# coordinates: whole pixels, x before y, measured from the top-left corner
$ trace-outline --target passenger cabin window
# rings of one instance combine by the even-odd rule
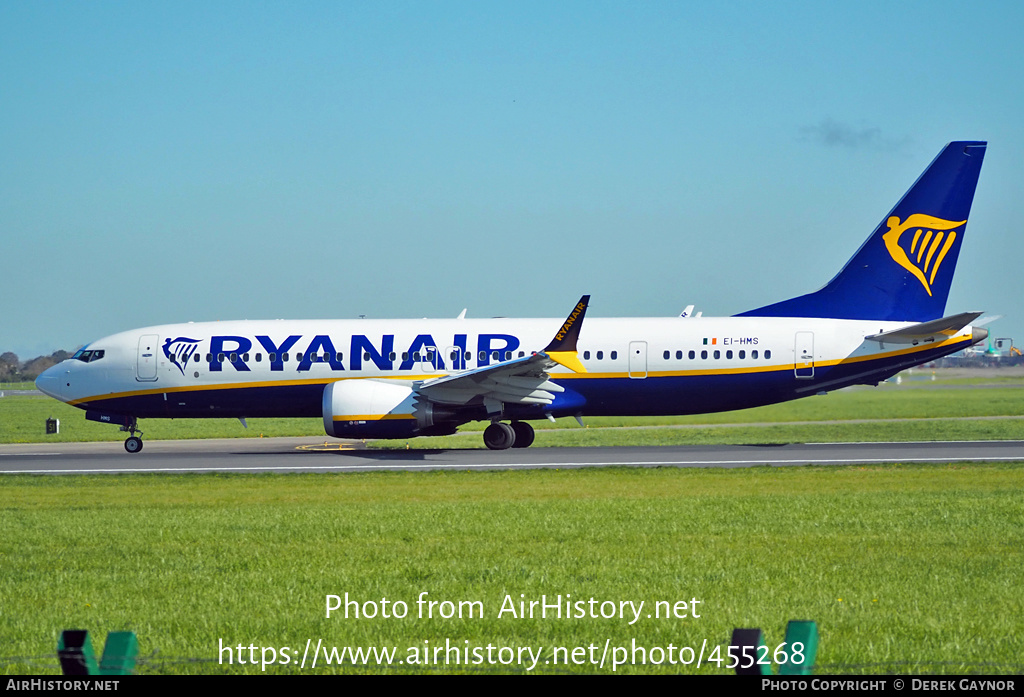
[[[610,358],[613,360],[617,359],[617,351],[612,351],[610,355]]]
[[[764,357],[767,361],[767,359],[771,359],[771,351],[766,349],[764,352]]]

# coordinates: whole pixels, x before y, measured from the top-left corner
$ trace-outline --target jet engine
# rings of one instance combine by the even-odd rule
[[[333,382],[325,387],[322,405],[324,426],[327,436],[358,439],[367,438],[398,439],[421,435],[441,435],[454,433],[458,424],[469,419],[458,420],[454,411],[434,404],[416,394],[409,385],[385,380],[358,379]]]

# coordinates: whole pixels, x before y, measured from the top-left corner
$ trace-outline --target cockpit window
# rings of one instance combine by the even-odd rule
[[[93,350],[81,349],[72,356],[72,358],[87,363],[96,361],[102,359],[105,354],[105,350]]]

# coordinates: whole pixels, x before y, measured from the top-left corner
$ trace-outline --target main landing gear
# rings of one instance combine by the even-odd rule
[[[125,425],[121,427],[120,431],[130,432],[131,436],[125,440],[124,446],[126,451],[133,454],[141,451],[143,447],[143,442],[141,437],[134,435],[137,433],[141,436],[143,432],[137,428],[137,418],[131,417],[129,422]]]
[[[498,422],[493,422],[485,429],[483,437],[485,445],[491,450],[501,450],[509,448],[524,448],[529,446],[533,443],[535,436],[534,430],[528,422],[515,421],[510,424]]]

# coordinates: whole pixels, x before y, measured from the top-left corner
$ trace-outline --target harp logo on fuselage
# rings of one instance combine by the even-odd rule
[[[167,338],[162,348],[164,354],[184,375],[184,371],[183,367],[187,365],[200,344],[199,340],[186,337],[177,337],[175,338]]]
[[[932,296],[932,285],[943,261],[957,239],[957,229],[965,224],[966,220],[956,222],[918,213],[908,216],[902,224],[898,216],[892,216],[886,221],[890,231],[883,234],[884,243],[893,260],[912,274],[920,281],[929,296]],[[912,231],[912,236],[908,235],[901,241],[903,234]]]

